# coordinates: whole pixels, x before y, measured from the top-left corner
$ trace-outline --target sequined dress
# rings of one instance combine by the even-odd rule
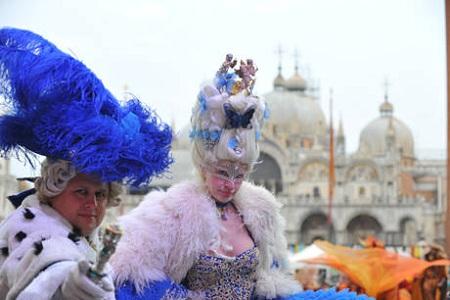
[[[259,260],[259,251],[256,246],[247,250],[235,257],[214,256],[206,255],[201,255],[197,261],[188,272],[184,282],[188,289],[195,291],[202,291],[206,293],[206,299],[250,299],[254,291],[256,280],[256,271]]]

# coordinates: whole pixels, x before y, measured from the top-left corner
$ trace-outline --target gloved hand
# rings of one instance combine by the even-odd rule
[[[111,299],[115,299],[113,280],[109,274],[102,278],[98,284],[94,283],[91,279],[86,276],[90,267],[89,263],[85,260],[80,260],[70,271],[62,286],[61,291],[64,298],[78,300],[87,300],[94,299],[98,300]]]

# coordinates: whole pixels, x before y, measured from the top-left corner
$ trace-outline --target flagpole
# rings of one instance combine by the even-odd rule
[[[334,195],[335,176],[334,155],[334,139],[333,116],[333,92],[330,88],[330,116],[329,139],[329,170],[328,175],[329,173],[328,180],[328,211],[327,222],[330,226],[329,231],[330,237],[331,235],[332,213],[332,203]]]

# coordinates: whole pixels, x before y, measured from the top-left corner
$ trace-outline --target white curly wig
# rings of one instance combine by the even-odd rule
[[[266,112],[266,105],[262,99],[253,95],[246,95],[244,91],[235,95],[230,95],[225,92],[221,92],[212,84],[205,84],[201,89],[192,113],[191,120],[191,136],[193,143],[191,152],[194,165],[199,172],[205,166],[217,163],[222,160],[241,163],[249,166],[249,171],[257,161],[259,154],[259,149],[257,141],[261,135],[261,130]],[[236,115],[243,116],[251,110],[255,110],[249,121],[249,126],[245,127],[231,128],[227,125],[229,122],[225,106],[227,106],[231,108]]]
[[[34,184],[36,189],[38,198],[41,202],[48,203],[56,196],[63,192],[70,180],[78,174],[74,166],[68,161],[57,159],[46,158],[41,165],[41,176],[37,178]],[[120,196],[123,190],[121,184],[113,182],[108,184],[108,200],[107,207],[113,207],[119,205],[120,201],[121,201]]]

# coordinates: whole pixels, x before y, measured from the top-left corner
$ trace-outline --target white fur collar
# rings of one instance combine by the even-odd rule
[[[159,191],[153,192],[146,196],[139,206],[119,220],[125,232],[111,261],[117,282],[120,284],[128,280],[134,283],[138,290],[142,289],[148,281],[165,279],[169,277],[177,282],[181,282],[199,254],[207,251],[212,245],[218,241],[220,225],[213,202],[208,197],[203,186],[197,182],[183,182],[172,187],[166,192]],[[261,187],[257,187],[249,183],[243,183],[234,200],[237,207],[243,215],[244,220],[263,255],[262,265],[266,269],[270,268],[272,257],[274,253],[275,235],[280,229],[275,216],[280,207],[270,192]]]

